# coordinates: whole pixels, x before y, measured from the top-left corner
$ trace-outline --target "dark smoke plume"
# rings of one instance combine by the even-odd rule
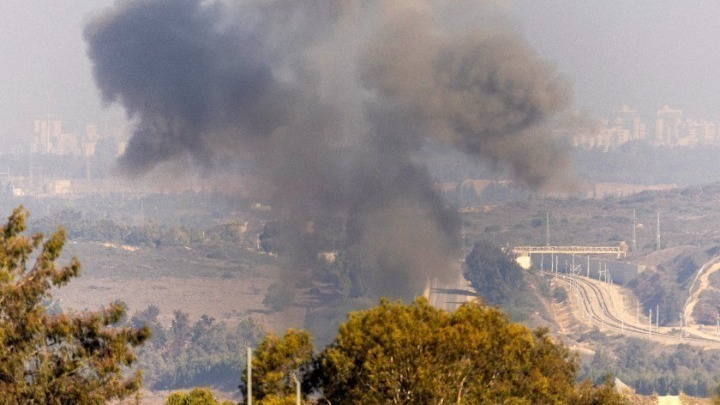
[[[90,23],[84,32],[96,80],[106,102],[121,103],[137,126],[119,166],[129,175],[142,175],[160,163],[189,156],[208,171],[222,158],[254,159],[265,182],[272,186],[273,205],[284,218],[301,230],[321,218],[342,218],[349,244],[363,257],[364,283],[371,295],[410,296],[419,292],[427,278],[445,275],[458,246],[459,219],[433,188],[432,180],[418,157],[420,149],[427,140],[445,143],[513,172],[518,180],[537,190],[565,171],[569,158],[540,127],[545,119],[569,105],[569,91],[565,83],[518,37],[477,20],[475,25],[457,16],[479,15],[487,8],[476,1],[450,0],[247,0],[235,2],[192,0],[143,0],[120,2]],[[298,240],[290,255],[314,257],[317,252]]]

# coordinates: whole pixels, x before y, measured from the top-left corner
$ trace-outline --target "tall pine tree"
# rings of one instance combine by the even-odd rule
[[[139,372],[126,376],[123,371],[136,360],[132,348],[138,346],[150,336],[149,328],[131,328],[114,326],[125,313],[123,304],[114,303],[99,311],[73,315],[48,313],[43,303],[48,301],[52,287],[61,287],[79,275],[80,263],[74,258],[65,266],[56,265],[65,241],[65,232],[61,227],[45,241],[42,234],[24,235],[27,212],[22,207],[15,209],[0,233],[0,403],[32,403],[45,404],[102,403],[110,399],[124,398],[140,388],[141,376]]]

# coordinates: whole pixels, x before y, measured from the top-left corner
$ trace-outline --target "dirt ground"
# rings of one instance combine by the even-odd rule
[[[166,327],[170,326],[174,311],[178,310],[188,313],[192,322],[204,315],[208,315],[233,327],[239,322],[249,317],[262,321],[268,330],[279,333],[290,327],[298,327],[303,325],[305,310],[299,306],[287,309],[280,313],[270,313],[262,303],[268,286],[274,281],[272,266],[262,265],[255,271],[228,270],[223,266],[229,266],[227,262],[198,257],[197,252],[180,250],[160,251],[145,249],[134,251],[106,247],[95,244],[73,244],[68,246],[69,253],[78,257],[82,264],[81,275],[62,288],[54,290],[52,299],[58,303],[64,311],[95,310],[116,300],[122,300],[128,307],[128,315],[144,310],[150,305],[157,305],[160,310],[159,320]]]
[[[160,308],[159,320],[166,327],[171,326],[174,310],[180,310],[189,314],[192,321],[205,314],[234,327],[238,322],[250,317],[260,320],[273,331],[283,330],[288,327],[302,325],[304,310],[299,308],[287,310],[282,313],[268,313],[262,302],[269,281],[265,279],[256,280],[251,282],[235,279],[213,278],[202,277],[188,278],[161,277],[152,279],[122,279],[87,275],[74,280],[68,285],[54,293],[54,297],[64,310],[95,310],[116,300],[122,300],[127,304],[129,316],[154,304]]]

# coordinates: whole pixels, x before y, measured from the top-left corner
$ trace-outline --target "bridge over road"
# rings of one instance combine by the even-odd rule
[[[626,243],[621,243],[620,245],[608,247],[586,246],[520,246],[512,248],[512,253],[522,256],[529,256],[533,254],[571,254],[584,255],[607,254],[617,255],[617,257],[624,257],[627,255],[628,247]]]

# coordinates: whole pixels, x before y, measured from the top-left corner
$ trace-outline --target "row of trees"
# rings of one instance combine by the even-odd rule
[[[108,219],[91,220],[84,218],[79,211],[69,210],[63,210],[55,214],[36,221],[32,224],[33,228],[39,231],[46,231],[52,229],[57,222],[66,224],[66,234],[72,240],[94,242],[111,242],[136,246],[157,247],[165,246],[214,245],[230,244],[236,247],[255,247],[256,234],[246,235],[244,223],[234,222],[215,225],[206,229],[183,226],[165,226],[151,221],[141,226],[120,224]]]

